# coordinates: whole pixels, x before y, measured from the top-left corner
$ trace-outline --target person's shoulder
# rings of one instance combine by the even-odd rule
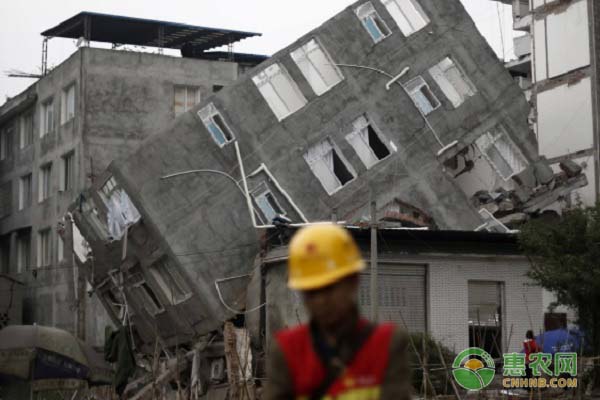
[[[290,342],[291,341],[295,341],[301,338],[309,337],[309,326],[306,324],[302,324],[297,326],[280,330],[275,335],[277,339],[280,343]]]

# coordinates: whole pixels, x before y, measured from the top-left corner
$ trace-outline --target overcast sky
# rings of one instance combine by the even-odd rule
[[[93,1],[71,0],[22,0],[18,1],[0,0],[0,104],[4,103],[5,96],[14,96],[33,83],[32,79],[6,77],[8,70],[40,73],[42,39],[41,32],[82,11],[90,11],[179,22],[198,25],[264,33],[262,37],[247,39],[235,45],[235,51],[263,54],[271,54],[288,45],[301,35],[315,28],[356,0],[304,0],[300,2],[276,0],[171,0],[167,2],[152,0],[97,0]],[[511,8],[491,0],[461,0],[483,34],[499,56],[503,55],[502,36],[504,40],[504,52],[507,58],[512,58],[512,19]],[[76,50],[74,40],[57,38],[49,42],[48,66],[57,65]]]

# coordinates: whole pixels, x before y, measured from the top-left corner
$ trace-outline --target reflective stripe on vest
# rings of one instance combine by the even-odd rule
[[[376,327],[370,337],[357,352],[352,362],[347,366],[345,371],[330,387],[324,399],[332,399],[374,400],[379,399],[381,386],[388,364],[390,344],[394,329],[393,324],[383,324]],[[313,392],[318,388],[326,375],[326,371],[318,355],[313,348],[309,325],[302,325],[293,329],[280,332],[275,336],[284,354],[294,386],[295,395],[297,399],[308,399]]]

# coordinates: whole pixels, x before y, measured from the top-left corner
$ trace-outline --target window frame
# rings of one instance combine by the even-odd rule
[[[529,162],[517,144],[512,139],[508,133],[507,129],[502,125],[496,125],[477,138],[474,142],[481,154],[501,178],[506,182],[526,169]],[[520,159],[519,161],[523,163],[523,168],[519,171],[515,171],[495,145],[502,137],[505,137],[508,145]],[[500,169],[488,154],[488,150],[493,146],[503,159],[511,168],[512,172],[509,176],[505,177],[500,170]],[[484,137],[488,137],[489,145],[487,148],[483,149],[481,144]],[[493,137],[494,133],[491,131],[500,131],[495,138]]]
[[[52,187],[52,162],[48,162],[40,166],[38,172],[38,203],[42,203],[47,200],[51,197]],[[47,176],[47,185],[45,178]],[[47,175],[44,171],[48,171]]]
[[[401,32],[405,37],[409,37],[414,34],[422,30],[430,24],[431,20],[421,5],[417,0],[380,0],[392,18],[396,23]],[[413,7],[416,12],[421,18],[424,23],[420,28],[416,29],[414,23],[407,15],[400,2],[408,2]],[[395,13],[391,11],[391,3],[395,4],[398,10],[402,15],[402,16],[408,24],[411,30],[410,32],[405,30],[406,27],[397,19]]]
[[[141,302],[140,306],[152,317],[154,317],[165,312],[165,306],[161,301],[155,290],[148,282],[142,271],[141,267],[138,266],[131,269],[129,276],[127,280],[132,290],[131,291],[136,298]],[[149,305],[153,305],[155,307],[149,307]]]
[[[186,283],[185,278],[177,268],[179,268],[168,262],[167,256],[159,259],[149,266],[148,265],[148,270],[163,295],[171,305],[177,305],[186,301],[192,297],[193,293],[189,285]],[[168,281],[172,281],[175,286],[177,286],[176,291],[182,292],[182,296],[174,296],[174,293]],[[164,276],[161,272],[161,268],[164,274],[168,276]]]
[[[20,274],[25,272],[31,269],[31,232],[24,233],[18,234],[17,239],[17,273]],[[24,250],[24,243],[28,243],[25,247],[26,253]]]
[[[19,149],[23,150],[32,145],[34,141],[34,111],[28,111],[22,115],[20,119],[19,136]],[[31,123],[25,123],[28,119]],[[29,125],[29,132],[26,131]]]
[[[63,88],[61,95],[61,114],[60,118],[61,126],[69,122],[75,118],[76,112],[76,90],[75,92],[76,85],[74,81]],[[72,114],[68,114],[70,103],[72,106]],[[72,104],[70,101],[69,94],[72,93]]]
[[[391,156],[393,152],[386,143],[387,138],[383,135],[368,116],[367,114],[364,114],[354,120],[353,125],[353,129],[351,133],[345,135],[345,139],[353,149],[363,164],[368,170],[374,167]],[[366,128],[370,127],[383,145],[388,151],[388,155],[382,158],[379,158],[369,143],[366,143],[361,137],[361,141],[371,154],[376,161],[370,165],[368,165],[360,154],[361,154],[354,145],[351,139],[352,135],[358,135],[357,124],[362,118],[364,118],[367,123]]]
[[[76,151],[72,150],[61,156],[60,187],[60,191],[64,192],[73,190],[75,185],[75,152]]]
[[[358,175],[352,165],[345,156],[334,141],[330,137],[326,137],[313,145],[305,152],[303,157],[314,175],[320,183],[329,196],[332,196],[356,180]],[[330,171],[339,184],[335,189],[331,190],[328,189],[323,180],[317,173],[314,166],[314,162],[309,161],[307,152],[315,147],[323,144],[325,142],[329,142],[332,151],[334,151],[337,156],[344,165],[348,173],[352,175],[352,179],[343,184],[341,182],[335,173],[335,171]]]
[[[40,138],[43,138],[50,134],[54,132],[55,118],[55,107],[54,100],[53,96],[50,96],[41,103],[40,133]],[[52,115],[51,116],[51,121],[48,121],[48,115]],[[50,114],[47,112],[51,110]]]
[[[427,81],[420,75],[406,82],[403,86],[406,91],[414,104],[423,116],[426,116],[432,113],[441,107],[442,103],[431,89]],[[426,88],[432,97],[438,103],[430,111],[426,112],[422,109],[417,101],[416,102],[415,95],[416,93],[421,91],[423,87]],[[417,81],[421,81],[418,86],[411,90],[407,87]],[[428,101],[430,100],[427,95],[423,94],[427,99]]]
[[[296,82],[291,76],[283,64],[279,62],[276,62],[264,68],[252,77],[252,81],[267,104],[277,119],[281,121],[299,111],[307,105],[308,101],[298,86]],[[286,103],[283,97],[272,82],[278,75],[281,75],[289,85],[291,89],[295,94],[299,103],[303,103],[297,108],[290,108],[291,104]],[[285,114],[277,111],[280,108],[275,106],[274,102],[270,101],[269,98],[262,89],[265,85],[269,87],[281,104],[278,106],[283,106],[286,110]],[[273,69],[278,69],[278,72],[272,72]]]
[[[196,85],[176,84],[173,87],[173,110],[175,117],[177,117],[184,114],[192,109],[196,106],[201,103],[202,99],[201,87]],[[179,112],[177,110],[177,89],[184,89],[185,91],[183,109],[183,111]],[[192,88],[196,93],[196,98],[193,104],[188,107],[190,91]]]
[[[467,75],[461,65],[457,62],[455,58],[450,56],[446,56],[428,70],[429,74],[449,101],[450,101],[455,109],[458,108],[468,100],[468,98],[475,96],[478,92],[478,91],[472,80]],[[453,66],[458,72],[460,77],[469,91],[468,93],[461,93],[458,87],[454,85],[452,81],[448,78],[447,73]],[[452,87],[458,97],[459,97],[458,102],[453,99],[453,96],[448,94],[446,83]],[[450,68],[443,69],[440,65],[448,60],[451,64]],[[441,79],[444,79],[444,84],[440,84]]]
[[[267,183],[263,181],[258,184],[256,188],[252,190],[251,194],[255,204],[260,211],[267,222],[267,224],[271,222],[263,209],[260,205],[259,198],[264,196],[268,204],[273,208],[266,195],[270,194],[276,206],[281,212],[278,213],[277,210],[273,209],[275,215],[279,215],[286,216],[287,214],[286,210],[282,207],[279,201]]]
[[[37,267],[40,268],[48,267],[52,265],[52,229],[49,227],[42,229],[38,230],[37,257]],[[44,259],[47,258],[47,260]]]
[[[31,207],[33,194],[33,175],[30,171],[30,173],[23,175],[19,178],[19,190],[18,207],[18,211],[21,211],[27,208]],[[26,179],[29,181],[27,189],[24,183]],[[26,192],[29,195],[25,196]]]
[[[289,52],[290,56],[302,74],[304,78],[309,84],[313,91],[318,96],[322,96],[344,81],[345,77],[336,65],[331,56],[322,44],[316,37],[312,37],[302,45]],[[328,84],[323,72],[310,56],[317,52],[321,52],[325,60],[331,65],[332,69],[338,79],[333,84]],[[301,65],[302,62],[307,62],[317,74],[325,90],[321,90],[315,81],[313,75],[304,69]]]
[[[198,116],[209,133],[215,143],[221,148],[225,147],[226,145],[235,141],[236,137],[218,109],[214,105],[212,102],[207,105],[198,111]],[[217,128],[222,136],[226,139],[223,143],[219,143],[215,136],[215,135],[209,126],[212,123]],[[218,117],[222,123],[222,125],[215,121],[214,117]],[[228,133],[231,138],[228,141],[226,133]],[[228,132],[222,132],[224,127]]]
[[[375,8],[372,1],[367,1],[354,9],[354,12],[363,27],[367,32],[376,45],[377,44],[380,43],[388,37],[392,35],[392,31],[391,30]],[[371,17],[373,25],[381,35],[380,39],[376,39],[372,34],[371,31],[367,25],[367,19]],[[380,22],[387,32],[387,34],[383,33],[379,25],[373,17],[373,15]],[[370,5],[371,9],[366,11],[364,16],[361,16],[363,9],[369,7]]]

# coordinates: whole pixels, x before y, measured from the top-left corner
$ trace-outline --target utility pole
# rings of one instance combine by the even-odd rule
[[[372,196],[370,204],[371,210],[371,237],[370,244],[371,242],[370,255],[370,288],[371,310],[371,321],[376,322],[379,316],[378,311],[379,307],[378,300],[378,280],[377,249],[377,226],[376,207],[376,203]]]

